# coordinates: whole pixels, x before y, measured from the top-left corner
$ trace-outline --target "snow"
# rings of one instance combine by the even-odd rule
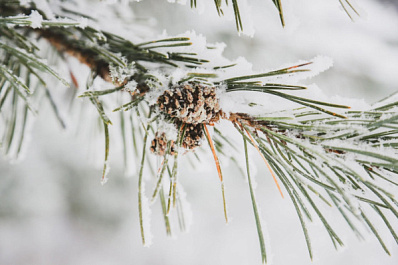
[[[49,1],[45,0],[33,0],[29,2],[33,2],[39,10],[42,10],[45,14],[45,16],[49,19],[55,19],[55,15],[53,11],[53,8],[56,8],[59,3],[59,1],[55,0],[56,1],[51,1],[51,5]]]
[[[157,71],[152,71],[148,74],[154,77],[146,80],[146,84],[152,89],[147,93],[145,95],[145,99],[148,103],[150,106],[155,104],[156,103],[159,96],[163,94],[166,89],[168,89],[168,78],[163,74]]]
[[[105,185],[108,181],[109,180],[108,176],[110,171],[110,168],[109,161],[106,161],[104,166],[106,166],[105,173],[104,171],[103,177],[101,181],[101,185]]]
[[[124,90],[125,90],[131,93],[134,92],[137,87],[137,82],[134,80],[130,80],[132,81],[128,81],[124,86]]]
[[[176,141],[178,132],[176,126],[164,120],[164,117],[161,116],[158,122],[157,132],[160,134],[165,133],[166,139]]]
[[[134,63],[128,64],[126,59],[124,58],[122,58],[123,61],[125,66],[116,65],[118,66],[116,66],[112,64],[110,66],[110,75],[112,79],[112,81],[118,83],[122,83],[129,77],[130,77],[135,74],[136,71]]]
[[[144,247],[149,247],[152,245],[153,235],[151,231],[151,214],[152,212],[150,208],[150,203],[148,198],[145,194],[145,183],[143,183],[141,188],[142,196],[141,194],[142,212],[143,229],[144,233],[145,241]]]
[[[88,22],[89,23],[87,18],[81,17],[78,19],[78,25],[76,26],[82,29],[84,29],[88,26]]]
[[[104,185],[108,182],[109,178],[105,177],[101,180],[101,185]]]
[[[108,184],[100,189],[92,183],[98,183],[98,171],[88,171],[88,159],[81,150],[89,142],[103,146],[103,140],[88,139],[76,145],[74,137],[60,133],[52,122],[51,111],[43,112],[48,115],[37,126],[40,133],[35,134],[30,148],[26,150],[28,159],[19,168],[0,162],[3,174],[7,180],[0,183],[1,191],[16,193],[12,196],[4,195],[0,210],[6,217],[0,223],[0,230],[6,235],[0,242],[6,254],[0,258],[0,263],[14,263],[24,252],[31,262],[41,263],[49,257],[51,263],[59,263],[58,252],[67,263],[76,264],[152,263],[179,264],[260,264],[257,235],[254,229],[249,199],[242,191],[244,185],[233,167],[221,161],[228,190],[228,205],[235,218],[226,230],[221,219],[219,183],[215,171],[206,171],[212,160],[203,157],[196,171],[181,163],[184,174],[179,174],[178,193],[190,224],[191,207],[196,216],[190,233],[173,242],[165,238],[160,207],[154,210],[152,221],[147,198],[143,197],[144,223],[147,241],[151,236],[149,223],[157,223],[152,228],[157,236],[156,243],[149,250],[141,248],[136,209],[134,178],[126,180],[117,171],[122,156],[113,149],[111,159],[115,169]],[[235,35],[233,17],[227,14],[228,26],[220,25],[224,18],[198,20],[188,11],[190,19],[185,23],[183,12],[178,12],[180,23],[171,25],[172,29],[191,23],[208,28],[204,34],[200,29],[180,35],[190,37],[194,46],[181,48],[185,52],[197,52],[200,57],[212,59],[212,63],[199,69],[180,70],[164,69],[163,73],[153,68],[149,73],[155,77],[147,85],[158,88],[145,96],[152,105],[170,84],[179,81],[187,72],[206,72],[213,67],[237,62],[239,66],[217,71],[218,79],[269,71],[256,69],[277,69],[310,61],[314,63],[303,67],[312,71],[261,81],[294,83],[303,82],[309,89],[298,95],[349,105],[354,109],[366,110],[370,108],[369,99],[362,99],[369,91],[357,94],[360,98],[346,98],[351,87],[361,87],[364,81],[381,90],[387,85],[396,90],[396,49],[389,45],[397,41],[387,26],[396,22],[396,13],[371,0],[360,2],[370,11],[369,18],[372,23],[367,23],[360,18],[356,24],[351,24],[343,12],[339,12],[340,20],[331,15],[338,6],[338,1],[328,3],[310,0],[306,2],[285,0],[287,30],[274,30],[279,23],[273,2],[264,3],[269,10],[262,6],[261,15],[265,22],[258,24],[254,15],[253,24],[263,27],[256,30],[256,39],[243,42],[229,37]],[[258,203],[262,205],[269,229],[266,239],[267,251],[271,246],[275,264],[308,264],[308,259],[297,218],[287,199],[282,202],[270,175],[262,161],[256,161],[256,150],[251,147],[251,167],[257,165],[259,174],[257,189]],[[396,246],[392,248],[394,255],[391,259],[383,255],[373,240],[360,244],[352,240],[345,226],[338,224],[337,228],[347,234],[351,250],[336,254],[324,240],[324,235],[312,226],[310,233],[317,247],[315,264],[396,264]],[[285,116],[280,110],[298,106],[284,100],[258,93],[225,93],[225,87],[220,86],[219,94],[223,111],[242,112],[259,115],[269,112],[277,116]],[[217,39],[227,41],[229,47],[244,47],[233,54],[249,57],[251,52],[257,55],[252,64],[242,57],[235,59],[224,58],[222,52],[226,49],[224,44],[213,45],[217,49],[206,49],[209,44],[204,35],[218,34]],[[112,78],[120,82],[135,71],[133,65],[126,67],[112,67]],[[168,139],[176,136],[176,127],[160,120],[158,130],[166,132]],[[245,28],[251,28],[244,14],[257,11],[239,0]],[[109,22],[105,27],[113,32],[134,35],[115,24]],[[350,164],[358,156],[347,156],[345,162],[362,176],[368,178],[361,169]],[[35,27],[41,27],[40,15],[32,13],[30,18]],[[303,144],[321,153],[323,148],[304,140]],[[181,7],[173,5],[173,10],[150,10],[168,15]],[[134,91],[137,84],[132,81],[126,84],[126,90]],[[86,77],[78,69],[73,69],[80,80]],[[375,185],[388,189],[392,187],[374,180]],[[298,61],[298,58],[310,58],[317,54],[325,54],[306,61]],[[353,190],[345,187],[350,202]],[[39,226],[28,218],[41,218]],[[89,6],[79,3],[77,7],[88,10]],[[214,12],[214,6],[199,2]],[[27,244],[22,243],[27,236],[33,240]],[[388,149],[375,149],[381,153],[388,154]],[[121,134],[116,128],[111,139]],[[102,14],[111,13],[110,8],[101,10]],[[217,128],[232,130],[221,123]],[[106,107],[111,108],[114,101],[107,101]],[[348,143],[343,147],[356,147],[353,143]],[[84,121],[95,121],[96,115]],[[35,1],[48,6],[48,1]],[[316,82],[320,87],[305,83],[310,82]],[[236,137],[227,132],[228,139]],[[42,188],[43,182],[52,184]],[[78,202],[72,201],[80,193]],[[189,194],[190,204],[184,199]],[[82,225],[84,217],[90,220]],[[90,193],[98,194],[93,200]],[[79,133],[89,135],[85,129]],[[340,144],[331,141],[324,144]],[[81,210],[76,214],[74,206]],[[297,62],[284,65],[286,61]],[[134,165],[135,158],[128,161]],[[351,33],[347,28],[356,28]],[[257,103],[252,108],[248,103]],[[69,189],[74,192],[64,195]],[[48,234],[50,228],[56,232]],[[306,184],[309,180],[299,179]],[[354,202],[351,207],[358,209]],[[96,211],[104,211],[102,215]]]
[[[39,13],[38,11],[34,10],[33,10],[30,15],[29,17],[31,22],[31,27],[34,28],[41,28],[42,26],[43,18]]]

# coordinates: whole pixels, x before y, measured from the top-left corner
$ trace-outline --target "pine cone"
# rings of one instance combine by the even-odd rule
[[[164,112],[184,123],[193,124],[208,123],[217,120],[220,109],[219,102],[215,92],[215,87],[210,87],[197,84],[191,83],[172,87],[164,92],[158,99],[157,103],[160,109]]]
[[[201,141],[204,136],[203,127],[202,129],[202,124],[195,124],[197,125],[191,124],[186,124],[185,126],[185,130],[184,137],[182,142],[182,146],[186,149],[193,149],[201,145]]]
[[[160,156],[164,156],[165,153],[167,148],[167,141],[166,136],[164,132],[159,135],[158,131],[157,133],[156,131],[155,138],[152,140],[150,148],[151,152],[155,154]],[[170,151],[170,155],[173,155],[174,153],[174,141],[170,141],[171,146]]]

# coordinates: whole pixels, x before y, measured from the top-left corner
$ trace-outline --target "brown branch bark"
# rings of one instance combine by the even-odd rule
[[[40,29],[36,31],[40,37],[44,38],[55,48],[61,53],[65,53],[76,58],[82,63],[86,65],[99,76],[103,79],[108,82],[112,82],[109,70],[109,63],[103,59],[99,58],[99,57],[93,50],[85,48],[80,47],[71,42],[68,37],[61,33],[56,32],[50,29]]]

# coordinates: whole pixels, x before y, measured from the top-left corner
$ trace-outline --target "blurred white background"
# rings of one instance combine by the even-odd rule
[[[108,184],[100,186],[101,169],[93,164],[93,153],[99,151],[98,157],[101,163],[103,139],[99,138],[97,142],[84,135],[62,130],[52,114],[49,106],[45,105],[34,123],[24,159],[16,163],[0,159],[0,264],[8,265],[21,264],[189,264],[262,264],[247,182],[233,165],[225,166],[226,191],[232,221],[225,226],[218,179],[214,163],[209,159],[197,168],[181,168],[180,177],[192,209],[193,223],[189,233],[180,233],[177,225],[173,226],[173,238],[166,236],[159,201],[152,205],[152,221],[153,245],[149,248],[142,247],[138,221],[137,196],[137,177],[124,177],[122,166],[122,152],[116,148],[111,150],[111,168]],[[357,1],[361,16],[352,22],[339,6],[338,0],[284,0],[286,28],[281,27],[275,8],[271,1],[257,0],[252,2],[251,15],[243,13],[244,28],[250,29],[250,19],[255,30],[254,38],[236,33],[233,21],[218,17],[211,1],[205,1],[203,14],[199,14],[186,6],[168,3],[164,1],[147,0],[132,5],[137,17],[156,17],[155,29],[160,34],[164,29],[170,34],[178,34],[193,29],[207,37],[209,42],[226,42],[225,54],[230,60],[243,55],[257,70],[272,68],[321,55],[333,57],[335,67],[309,81],[316,83],[327,95],[366,100],[369,104],[398,90],[398,2],[369,0]],[[364,265],[383,264],[398,264],[398,247],[385,229],[380,229],[391,252],[392,258],[385,254],[375,238],[370,237],[364,242],[358,241],[337,213],[324,208],[347,246],[336,252],[327,234],[317,222],[309,225],[316,260],[310,262],[298,218],[289,199],[282,199],[262,162],[257,159],[257,198],[268,233],[266,240],[267,247],[272,256],[272,264],[358,264]]]

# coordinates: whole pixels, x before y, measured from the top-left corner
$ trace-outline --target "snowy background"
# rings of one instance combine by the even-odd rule
[[[15,163],[0,159],[0,264],[174,264],[261,264],[260,251],[247,183],[234,166],[225,165],[226,192],[232,221],[226,226],[224,222],[218,177],[213,162],[210,158],[197,168],[181,168],[180,177],[192,209],[193,222],[189,233],[181,233],[175,224],[172,239],[166,235],[159,203],[152,205],[152,221],[153,245],[149,248],[142,247],[138,221],[137,196],[137,177],[124,177],[119,150],[112,149],[110,181],[104,186],[100,185],[101,168],[93,163],[93,153],[97,152],[101,162],[103,139],[89,143],[84,131],[62,130],[48,106],[44,105],[31,129],[32,133],[23,160]],[[194,12],[187,6],[161,1],[147,0],[132,5],[137,18],[155,27],[154,37],[165,29],[170,36],[193,29],[206,36],[209,42],[226,42],[225,55],[231,60],[243,55],[258,70],[272,68],[321,55],[330,56],[334,61],[334,67],[309,81],[317,84],[326,95],[363,100],[370,104],[398,90],[398,6],[394,0],[386,1],[366,0],[356,1],[362,16],[353,23],[341,9],[337,0],[324,1],[314,0],[283,0],[287,27],[282,29],[274,6],[271,1],[253,1],[251,11],[241,3],[244,27],[248,35],[254,34],[254,38],[235,32],[234,21],[218,17],[211,1],[207,1]],[[257,160],[257,194],[262,216],[267,226],[266,245],[272,256],[272,264],[310,264],[298,218],[289,199],[282,200],[262,161]],[[325,230],[316,222],[309,226],[316,258],[312,264],[359,264],[363,265],[382,264],[398,264],[398,248],[388,231],[380,229],[393,256],[387,256],[374,238],[370,237],[364,242],[359,242],[339,217],[331,212],[326,214],[334,223],[346,246],[336,252]]]

